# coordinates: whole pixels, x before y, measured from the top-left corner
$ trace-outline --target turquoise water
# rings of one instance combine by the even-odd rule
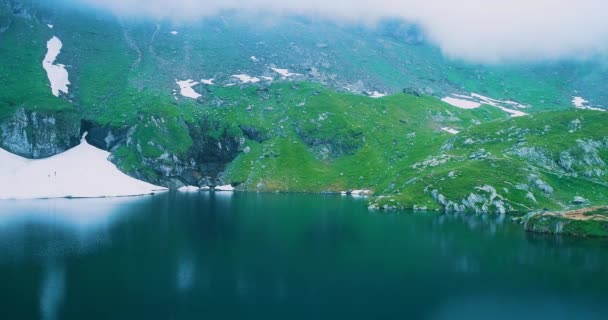
[[[362,200],[336,196],[208,193],[184,194],[169,193],[141,198],[0,202],[0,319],[440,319],[606,319],[608,311],[608,241],[599,239],[580,240],[528,234],[505,218],[443,215],[435,213],[399,214],[369,212]]]

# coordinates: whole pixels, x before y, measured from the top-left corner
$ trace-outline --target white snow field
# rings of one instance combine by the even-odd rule
[[[58,98],[60,92],[68,94],[69,76],[64,64],[54,64],[57,57],[60,54],[62,46],[60,39],[54,36],[47,43],[47,53],[44,58],[42,63],[43,67],[46,72],[51,85],[52,94]]]
[[[231,77],[236,78],[244,84],[249,83],[255,83],[260,82],[260,79],[256,77],[252,77],[246,74],[237,74],[239,75],[234,75]]]
[[[180,94],[185,97],[195,99],[197,99],[202,96],[196,92],[192,87],[199,84],[200,83],[193,80],[189,79],[187,80],[180,81],[176,80],[176,82],[180,88]]]
[[[63,198],[71,197],[80,198],[116,197],[146,195],[168,190],[165,188],[153,185],[133,178],[121,172],[113,163],[108,160],[110,153],[94,147],[87,143],[84,137],[79,145],[65,152],[49,158],[37,160],[29,160],[0,149],[0,199],[30,199]]]
[[[580,109],[586,110],[601,111],[605,111],[607,110],[599,108],[593,107],[588,105],[590,101],[588,101],[582,97],[578,97],[577,96],[573,97],[572,102],[575,108]]]
[[[287,69],[276,68],[272,67],[273,68],[269,68],[283,77],[287,77],[301,75],[297,73],[292,73]]]
[[[474,109],[478,108],[483,104],[492,106],[498,108],[514,117],[528,116],[528,114],[516,109],[524,109],[528,107],[513,101],[504,101],[491,98],[475,93],[471,93],[469,96],[457,94],[453,94],[450,96],[442,98],[441,100],[453,106],[463,109]],[[505,107],[505,106],[514,107],[515,109]]]
[[[373,91],[373,92],[368,93],[369,97],[374,98],[381,98],[387,96],[387,94],[386,93],[382,93],[377,91]]]
[[[463,99],[459,99],[451,97],[445,97],[441,100],[449,104],[458,108],[465,109],[475,109],[480,107],[481,103],[473,101]]]
[[[451,134],[457,134],[461,132],[453,128],[447,127],[443,127],[440,129]]]

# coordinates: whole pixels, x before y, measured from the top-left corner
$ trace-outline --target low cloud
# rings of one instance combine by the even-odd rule
[[[272,0],[75,0],[102,8],[108,9],[119,15],[131,15],[182,20],[215,15],[225,10],[242,10],[252,12],[268,12],[278,14],[298,14],[333,19],[338,21],[370,23],[383,18],[399,18],[419,24],[431,41],[439,46],[447,56],[476,62],[489,63],[508,61],[537,61],[570,58],[585,58],[608,55],[608,0],[462,0],[458,1],[430,0],[423,1],[415,0]]]

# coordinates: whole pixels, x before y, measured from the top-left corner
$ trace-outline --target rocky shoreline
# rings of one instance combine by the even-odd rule
[[[538,233],[575,236],[584,237],[608,237],[608,206],[602,206],[600,207],[591,207],[572,210],[555,212],[543,211],[532,212],[523,217],[512,219],[523,225],[526,231]]]

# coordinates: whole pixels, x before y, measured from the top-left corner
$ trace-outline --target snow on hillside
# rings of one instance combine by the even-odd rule
[[[526,107],[516,102],[510,101],[506,101],[498,100],[487,97],[475,93],[471,93],[471,97],[478,99],[481,103],[493,106],[498,108],[508,113],[513,117],[527,116],[528,114],[521,111],[504,107],[504,105],[508,105],[517,108],[526,108]]]
[[[256,77],[252,77],[246,74],[240,74],[238,75],[233,75],[232,77],[239,79],[242,83],[255,83],[260,82],[260,79]]]
[[[368,95],[369,97],[374,98],[381,98],[387,96],[387,94],[386,93],[382,93],[377,91],[372,91],[374,92],[369,92]]]
[[[451,97],[446,97],[442,99],[441,100],[453,106],[463,109],[475,109],[481,106],[481,103],[473,101],[461,99],[459,99]]]
[[[176,82],[180,88],[180,93],[182,96],[194,99],[197,99],[202,96],[196,92],[192,87],[200,83],[189,79],[187,80],[180,81],[176,80]]]
[[[451,134],[457,134],[461,132],[453,128],[447,127],[443,127],[440,129]]]
[[[51,85],[52,94],[58,98],[60,92],[68,94],[69,76],[64,64],[54,64],[62,48],[62,43],[59,38],[53,36],[47,43],[47,53],[42,62],[43,67],[46,72]]]
[[[484,104],[498,108],[514,117],[528,116],[528,114],[516,109],[524,109],[528,107],[514,101],[493,99],[476,93],[471,93],[470,96],[456,94],[452,94],[452,97],[448,96],[441,99],[443,101],[453,106],[463,109],[475,109]]]
[[[36,160],[31,160],[19,157],[0,148],[0,182],[0,199],[31,199],[72,197],[77,198],[113,197],[144,195],[166,190],[165,188],[156,186],[130,177],[123,173],[112,163],[108,159],[110,153],[96,148],[87,143],[83,136],[81,144],[65,152],[46,159]]]
[[[277,73],[283,77],[287,77],[299,75],[301,74],[295,73],[290,73],[288,69],[274,68],[274,67],[270,69]]]
[[[589,101],[588,101],[582,97],[579,97],[575,96],[572,101],[573,105],[578,109],[588,110],[601,111],[606,111],[605,109],[597,108],[589,106]]]

